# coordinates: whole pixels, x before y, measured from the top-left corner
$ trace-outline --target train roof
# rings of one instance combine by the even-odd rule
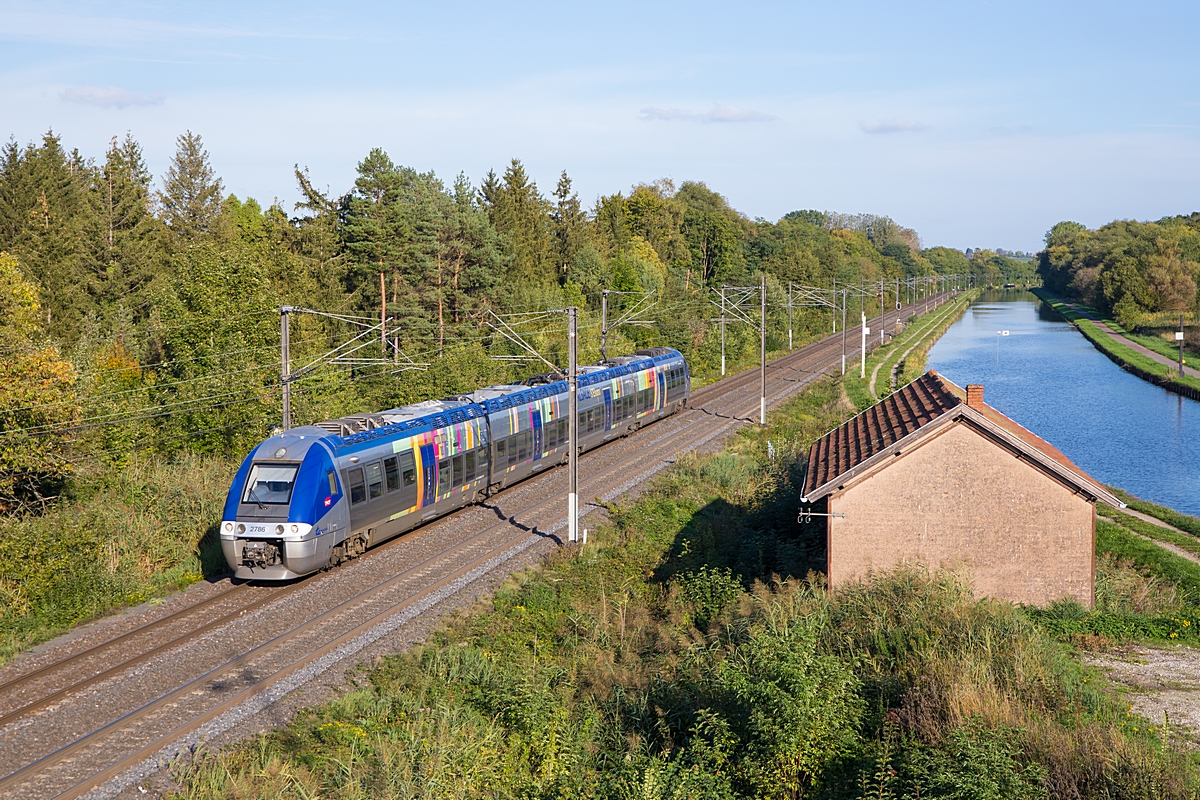
[[[490,386],[456,397],[425,401],[379,412],[357,414],[314,424],[327,433],[326,440],[336,451],[395,434],[440,428],[493,414],[518,405],[566,392],[568,387],[565,378],[532,386],[525,384],[506,384]],[[660,364],[682,356],[672,348],[656,347],[638,351],[632,355],[614,358],[596,365],[587,365],[579,368],[579,388],[643,370],[650,364]]]

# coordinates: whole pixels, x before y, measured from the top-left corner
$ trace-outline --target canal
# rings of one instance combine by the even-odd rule
[[[996,290],[982,294],[929,352],[928,365],[960,386],[975,382],[985,385],[985,401],[1060,449],[1093,477],[1145,499],[1200,517],[1200,403],[1165,391],[1122,370],[1032,294],[1022,290]]]

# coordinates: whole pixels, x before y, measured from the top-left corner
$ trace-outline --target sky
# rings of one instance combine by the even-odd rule
[[[100,160],[111,137],[133,134],[156,177],[165,172],[180,132],[200,133],[228,192],[291,209],[298,196],[293,166],[305,167],[316,185],[339,195],[352,188],[357,163],[374,147],[383,147],[395,161],[452,180],[460,171],[474,182],[518,157],[548,195],[565,169],[585,203],[660,178],[704,181],[745,215],[773,220],[797,208],[886,215],[919,232],[925,245],[1036,251],[1053,223],[1069,218],[1094,228],[1114,219],[1153,219],[1200,209],[1200,53],[1191,38],[1200,27],[1200,3],[1041,0],[1040,2],[538,3],[89,2],[0,3],[0,135],[25,146],[52,128],[68,147]]]

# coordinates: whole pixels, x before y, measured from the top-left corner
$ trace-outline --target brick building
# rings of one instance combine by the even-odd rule
[[[826,499],[829,513],[846,515],[827,517],[827,575],[830,587],[907,561],[935,568],[968,568],[977,593],[1017,602],[1042,605],[1069,596],[1090,607],[1094,598],[1095,502],[1099,500],[1120,508],[1125,505],[1051,445],[983,402],[983,387],[972,385],[963,390],[932,370],[819,439],[810,449],[803,498],[805,505]]]

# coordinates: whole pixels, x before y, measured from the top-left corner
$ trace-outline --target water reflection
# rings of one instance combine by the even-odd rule
[[[984,293],[930,351],[929,365],[957,384],[983,383],[986,401],[1058,447],[1094,477],[1149,500],[1200,516],[1200,455],[1195,449],[1200,440],[1200,403],[1163,390],[1120,369],[1032,294],[1023,290],[997,290]]]

